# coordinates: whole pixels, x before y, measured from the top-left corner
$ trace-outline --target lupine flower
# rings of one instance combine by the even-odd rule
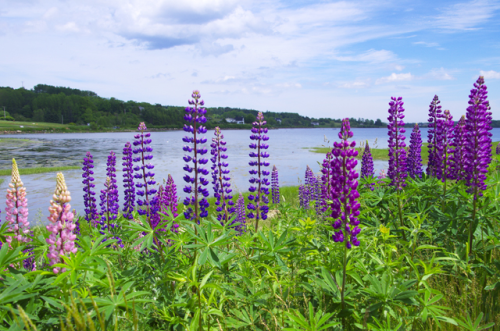
[[[408,174],[413,178],[417,178],[417,177],[421,178],[422,174],[422,161],[421,152],[422,144],[421,133],[417,123],[415,125],[412,132],[410,138],[410,144],[409,148],[407,164],[408,170]]]
[[[379,177],[379,179],[383,179],[387,178],[387,172],[386,174],[385,169],[381,169],[379,173],[378,179]]]
[[[84,192],[85,218],[88,222],[95,226],[97,221],[99,217],[97,210],[95,193],[92,189],[96,186],[93,183],[94,179],[92,176],[94,173],[92,169],[94,168],[93,162],[93,157],[90,152],[87,152],[85,157],[83,161],[83,175],[82,173],[84,187],[83,190]]]
[[[454,129],[453,139],[450,145],[451,146],[450,169],[450,178],[458,181],[465,178],[464,159],[466,151],[466,134],[465,119],[465,115],[463,115],[457,124]]]
[[[499,155],[500,155],[500,141],[497,145],[496,150],[496,154]]]
[[[451,178],[452,175],[450,166],[451,162],[449,154],[450,154],[450,145],[453,139],[454,129],[453,131],[454,122],[449,110],[445,110],[443,115],[442,128],[442,132],[438,152],[440,154],[439,158],[442,162],[442,172],[437,173],[437,178],[442,180],[444,183],[446,180],[446,178]]]
[[[178,200],[177,195],[177,191],[176,186],[173,179],[171,175],[169,173],[168,178],[165,187],[165,192],[163,201],[162,205],[166,208],[171,211],[174,217],[178,217],[177,208],[177,202]]]
[[[74,215],[71,211],[71,207],[69,203],[71,199],[70,193],[67,188],[64,177],[62,173],[57,173],[57,182],[55,192],[53,196],[53,200],[50,201],[51,207],[49,207],[50,216],[48,218],[51,224],[46,227],[50,234],[46,241],[50,246],[47,256],[50,260],[50,266],[62,262],[61,255],[67,256],[71,253],[76,253],[77,249],[74,242],[77,236],[74,233],[75,225],[73,222]],[[53,272],[57,274],[60,271],[65,272],[64,267],[62,270],[58,267],[53,268]]]
[[[214,132],[215,138],[212,138],[211,149],[212,173],[214,193],[216,199],[216,210],[218,213],[217,218],[222,224],[226,224],[231,218],[232,213],[234,213],[234,203],[232,200],[233,196],[231,194],[232,190],[230,187],[228,163],[224,161],[229,157],[223,153],[227,151],[226,142],[222,140],[224,137],[221,133],[220,128],[216,127]]]
[[[36,263],[33,248],[30,248],[23,250],[23,253],[28,254],[28,258],[24,259],[23,262],[23,266],[25,270],[30,271],[35,271],[36,269]],[[32,235],[33,235],[32,231],[31,234]]]
[[[168,180],[165,186],[161,185],[160,186],[157,193],[157,197],[155,199],[157,212],[152,218],[152,225],[153,229],[164,222],[163,218],[160,214],[168,215],[170,210],[175,218],[178,214],[177,213],[177,198],[176,187],[170,174],[169,175]],[[178,233],[179,224],[175,223],[175,221],[171,228],[171,231]],[[161,230],[164,231],[164,229]]]
[[[245,204],[243,195],[240,193],[239,197],[237,200],[235,210],[236,215],[235,223],[239,223],[239,224],[235,226],[235,230],[239,232],[241,234],[245,231],[246,227],[245,214]]]
[[[443,117],[440,102],[437,95],[435,95],[431,103],[429,108],[428,129],[428,158],[427,175],[436,177],[438,173],[442,173],[442,160],[438,158],[442,155],[438,151],[440,144],[440,139],[442,135],[442,126],[443,122],[442,117]]]
[[[346,246],[349,250],[353,245],[358,247],[360,243],[357,237],[360,231],[358,227],[360,222],[357,217],[360,213],[359,211],[360,205],[358,201],[359,195],[357,190],[358,182],[358,174],[355,169],[358,161],[354,158],[359,154],[354,148],[356,144],[355,140],[349,143],[348,139],[353,137],[353,133],[350,129],[350,124],[347,118],[343,120],[341,130],[338,135],[342,142],[334,142],[334,147],[332,151],[335,158],[332,161],[332,167],[333,173],[331,181],[332,198],[331,211],[331,217],[335,220],[332,227],[336,230],[333,239],[336,242],[346,242]]]
[[[249,162],[250,167],[257,167],[250,170],[249,173],[254,176],[250,178],[249,182],[252,184],[249,189],[251,193],[248,198],[250,201],[247,207],[250,211],[247,216],[250,219],[256,219],[256,225],[255,230],[257,231],[258,227],[258,223],[260,219],[264,220],[267,219],[268,207],[267,205],[269,201],[267,195],[269,195],[269,191],[268,187],[270,184],[268,178],[265,177],[270,175],[270,172],[261,168],[270,166],[270,163],[264,160],[270,156],[267,152],[263,151],[268,149],[269,145],[263,142],[270,140],[266,134],[269,130],[263,126],[267,124],[261,111],[257,116],[257,121],[253,123],[252,133],[250,137],[253,142],[248,146],[252,149],[258,150],[255,152],[251,152],[249,156],[256,159]]]
[[[370,176],[374,176],[374,167],[373,160],[368,141],[366,141],[364,152],[362,156],[361,174],[361,178],[370,177]],[[374,184],[369,184],[370,188],[373,192],[374,188]]]
[[[280,202],[279,180],[278,177],[278,171],[275,165],[274,164],[271,176],[271,184],[272,188],[271,192],[272,194],[272,198],[273,204],[279,204]]]
[[[125,218],[132,219],[133,217],[132,212],[134,211],[135,203],[135,190],[133,178],[132,147],[130,143],[131,142],[127,142],[123,150],[123,155],[122,159],[124,162],[122,163],[123,169],[123,181],[125,190],[124,191],[124,202],[123,215]]]
[[[320,195],[319,189],[320,189],[319,185],[317,178],[312,170],[309,166],[307,166],[305,176],[305,185],[307,188],[308,197],[308,201],[313,201],[317,203],[319,199]]]
[[[29,241],[29,239],[27,235],[30,231],[28,219],[28,213],[26,193],[26,188],[21,180],[16,161],[13,158],[12,163],[12,172],[11,181],[7,190],[6,203],[7,206],[5,210],[6,214],[6,222],[8,223],[10,231],[15,235],[6,237],[6,241],[10,248],[13,238],[20,243],[25,243]]]
[[[105,185],[105,189],[100,191],[102,192],[100,197],[101,201],[100,205],[101,209],[100,216],[101,214],[101,224],[106,224],[106,228],[110,229],[110,221],[113,225],[113,221],[117,219],[119,208],[119,203],[118,190],[116,182],[116,157],[115,152],[111,151],[107,161],[107,179]]]
[[[331,200],[331,188],[330,190],[332,172],[331,163],[333,159],[333,155],[331,152],[327,152],[325,160],[324,158],[321,171],[322,172],[321,181],[322,182],[321,189],[321,206],[322,204],[321,212],[326,212],[328,208],[328,204],[327,201]]]
[[[153,176],[156,175],[150,171],[155,167],[150,162],[154,156],[150,154],[154,149],[149,145],[151,144],[150,133],[145,133],[147,128],[144,122],[141,122],[138,128],[140,133],[134,136],[135,140],[133,144],[135,147],[132,152],[137,156],[133,158],[133,161],[139,163],[133,168],[135,173],[134,178],[138,180],[135,184],[137,189],[136,193],[138,196],[137,203],[140,208],[137,210],[140,215],[146,215],[151,226],[151,216],[156,213],[155,202],[153,198],[157,191],[157,190],[153,188],[156,183]]]
[[[391,97],[388,119],[389,123],[388,127],[389,131],[389,163],[388,176],[391,180],[390,186],[394,186],[398,189],[401,189],[406,186],[405,180],[407,176],[406,151],[405,149],[406,145],[404,141],[405,139],[404,133],[407,131],[404,128],[403,113],[404,111],[402,97]]]
[[[486,189],[488,185],[485,184],[487,169],[492,159],[492,151],[491,128],[491,116],[489,104],[487,100],[487,88],[484,84],[484,77],[480,76],[474,85],[469,96],[469,106],[467,110],[465,126],[466,126],[466,138],[465,175],[466,185],[468,188],[468,192],[473,194],[475,199],[482,196],[482,190]]]
[[[195,107],[186,107],[184,118],[190,125],[184,124],[183,131],[193,134],[193,137],[187,136],[183,138],[184,143],[192,144],[192,148],[188,145],[184,145],[183,150],[187,153],[193,152],[193,156],[186,154],[183,158],[186,163],[183,169],[188,173],[183,178],[187,184],[184,188],[184,192],[189,195],[185,199],[183,203],[188,207],[184,213],[186,219],[195,220],[199,223],[200,218],[207,217],[209,204],[206,198],[209,196],[209,191],[205,186],[210,182],[203,176],[207,176],[209,172],[203,165],[208,164],[208,159],[203,157],[209,150],[201,146],[207,142],[207,138],[196,135],[206,134],[207,130],[203,124],[206,123],[206,109],[202,107],[205,101],[199,100],[201,96],[199,91],[195,90],[192,94],[192,99],[187,102]],[[192,168],[188,163],[193,162]],[[203,196],[200,201],[199,193]]]
[[[299,186],[299,204],[301,208],[307,209],[309,206],[309,192],[307,186],[306,186],[302,184],[300,185]]]

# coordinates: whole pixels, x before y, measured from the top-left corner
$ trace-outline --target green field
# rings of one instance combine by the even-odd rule
[[[46,130],[48,131],[65,132],[80,131],[89,130],[89,126],[85,126],[70,124],[72,125],[66,124],[49,123],[43,122],[34,122],[8,121],[0,120],[0,131],[18,131],[25,132],[42,131]]]

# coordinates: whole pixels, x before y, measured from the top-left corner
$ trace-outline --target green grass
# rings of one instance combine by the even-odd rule
[[[20,175],[25,175],[38,174],[50,172],[62,171],[79,169],[82,167],[78,166],[64,166],[62,167],[45,167],[29,168],[25,168],[19,169]],[[10,176],[11,174],[11,169],[6,169],[4,170],[0,170],[0,176]]]
[[[22,143],[27,142],[31,142],[33,141],[29,139],[17,138],[0,138],[0,144],[13,144],[21,142]]]
[[[0,178],[0,184],[1,186],[4,181],[4,179],[2,178]]]

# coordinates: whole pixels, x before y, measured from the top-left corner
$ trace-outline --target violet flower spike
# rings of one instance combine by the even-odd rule
[[[107,223],[106,228],[110,231],[110,222],[113,223],[113,221],[117,219],[119,208],[119,203],[118,188],[116,182],[116,157],[115,152],[111,151],[107,161],[107,179],[105,185],[105,189],[101,191],[101,201],[100,205],[101,209],[101,220],[102,224]]]
[[[374,166],[373,159],[369,145],[368,141],[366,141],[365,148],[362,156],[361,165],[361,178],[370,177],[374,176]],[[373,183],[367,186],[373,191],[374,189],[374,185]]]
[[[256,150],[256,152],[252,152],[248,155],[253,159],[248,163],[253,168],[248,172],[255,177],[250,178],[249,182],[252,184],[248,190],[252,193],[247,197],[250,201],[247,206],[250,211],[247,215],[248,219],[256,219],[255,230],[256,232],[258,228],[258,224],[260,219],[264,220],[267,219],[268,207],[267,205],[269,201],[267,195],[269,195],[269,191],[268,187],[270,183],[267,177],[271,173],[270,172],[262,168],[267,167],[271,164],[265,160],[269,157],[269,154],[262,150],[266,150],[270,147],[265,142],[270,138],[266,135],[269,129],[264,127],[267,123],[264,119],[262,112],[259,112],[251,130],[252,134],[250,136],[252,143],[248,146],[252,149]]]
[[[450,144],[451,149],[450,164],[450,169],[449,174],[451,179],[455,179],[457,181],[463,180],[465,177],[465,167],[464,169],[465,160],[464,160],[466,152],[466,134],[465,119],[465,115],[462,115],[461,119],[458,122],[454,129],[453,138]]]
[[[407,162],[408,172],[411,178],[415,179],[416,177],[421,178],[423,170],[422,169],[422,163],[421,150],[422,146],[421,131],[416,123],[410,137],[410,143]]]
[[[245,208],[245,204],[243,195],[240,193],[239,197],[238,197],[235,209],[236,217],[235,221],[236,227],[235,225],[235,230],[239,232],[240,236],[246,229],[246,223],[245,218],[246,220],[245,213],[246,213]]]
[[[216,210],[218,213],[217,218],[222,225],[227,224],[235,210],[233,201],[232,200],[233,196],[231,194],[229,171],[227,162],[223,162],[228,158],[227,154],[222,154],[227,151],[226,142],[222,140],[224,138],[219,127],[216,127],[214,132],[215,138],[212,138],[211,150],[212,172],[214,195],[216,199]]]
[[[124,195],[124,199],[123,216],[128,219],[133,219],[132,211],[133,213],[135,205],[135,192],[133,168],[133,158],[132,145],[128,141],[123,149],[122,165],[123,175]]]
[[[500,155],[500,142],[499,142],[496,147],[496,155]]]
[[[487,188],[485,181],[488,167],[492,160],[491,119],[491,115],[489,103],[487,99],[487,88],[484,84],[484,77],[481,75],[474,85],[474,89],[471,90],[469,105],[467,109],[465,127],[466,125],[466,135],[465,176],[466,185],[469,193],[473,194],[475,200],[483,195],[481,192]]]
[[[360,205],[358,201],[359,195],[357,190],[358,182],[358,174],[355,169],[357,162],[356,157],[359,153],[355,149],[356,141],[349,142],[348,139],[353,138],[353,133],[350,129],[349,119],[345,118],[342,123],[341,130],[338,135],[342,142],[334,142],[334,147],[332,151],[334,158],[331,163],[332,167],[331,190],[332,199],[331,210],[331,216],[334,220],[333,227],[335,231],[332,239],[336,242],[346,242],[346,246],[349,250],[352,246],[359,246],[360,242],[357,237],[360,231],[358,226],[360,222],[358,219]]]
[[[280,202],[279,180],[278,175],[278,171],[275,165],[273,167],[271,178],[271,184],[272,188],[271,190],[272,196],[272,200],[273,204],[279,204]]]
[[[199,135],[205,134],[208,130],[202,125],[206,123],[206,109],[202,108],[204,101],[200,100],[201,96],[199,91],[195,90],[192,94],[193,99],[188,101],[189,104],[194,106],[185,108],[185,112],[184,119],[189,123],[184,125],[184,131],[194,136],[184,136],[183,141],[187,144],[182,149],[187,153],[193,152],[193,156],[186,154],[183,158],[186,163],[183,169],[188,173],[183,178],[187,184],[184,188],[184,192],[189,195],[184,200],[184,204],[187,208],[184,214],[186,219],[191,220],[195,220],[199,223],[201,218],[207,217],[209,204],[206,198],[209,196],[209,191],[205,186],[210,182],[203,176],[207,176],[210,172],[203,166],[208,163],[208,159],[203,157],[208,151],[203,145],[207,142],[206,138]],[[200,199],[200,195],[204,196]]]
[[[442,134],[442,126],[443,122],[442,118],[443,116],[441,108],[440,102],[437,95],[435,95],[429,107],[428,130],[428,163],[426,172],[428,176],[432,176],[437,177],[437,173],[441,173],[442,169],[441,170],[442,161],[439,156],[443,155],[437,151],[440,149]]]
[[[388,120],[389,122],[388,126],[389,132],[389,168],[387,174],[391,181],[390,185],[395,187],[399,190],[406,186],[405,180],[407,176],[406,152],[405,147],[406,147],[404,134],[406,131],[404,128],[403,113],[404,111],[402,97],[391,97]]]
[[[154,156],[150,153],[154,150],[150,145],[152,141],[149,132],[146,133],[147,128],[144,122],[141,122],[138,128],[139,133],[134,136],[135,140],[133,144],[135,147],[132,152],[137,156],[133,158],[134,162],[138,163],[133,169],[135,173],[134,178],[138,180],[135,184],[136,188],[138,210],[136,211],[141,215],[146,215],[149,224],[151,225],[151,216],[156,213],[155,202],[153,198],[158,190],[153,188],[156,183],[154,179],[155,174],[150,171],[155,168],[150,162]]]
[[[14,236],[7,236],[6,241],[11,248],[12,240],[14,239],[21,244],[30,241],[27,235],[30,231],[28,219],[28,205],[27,207],[28,200],[26,197],[26,188],[21,180],[17,164],[14,158],[12,162],[11,182],[7,190],[6,201],[7,206],[5,210],[6,214],[6,221],[9,226],[10,232],[14,233]]]
[[[451,178],[453,175],[451,167],[451,156],[449,155],[452,150],[451,147],[451,143],[453,140],[454,132],[453,127],[454,125],[453,118],[451,115],[449,110],[445,110],[443,115],[442,128],[441,142],[439,150],[440,155],[439,158],[442,162],[442,172],[438,174],[438,178],[445,182],[447,178]]]
[[[331,163],[333,159],[333,155],[331,152],[327,152],[325,160],[324,158],[321,171],[322,174],[321,179],[322,184],[321,187],[321,206],[322,204],[321,212],[326,212],[328,208],[328,204],[327,201],[332,200],[331,195],[331,188],[330,190],[332,172]]]
[[[94,190],[95,184],[93,184],[94,178],[92,177],[94,173],[93,169],[94,167],[93,163],[94,163],[92,154],[89,152],[87,152],[83,160],[83,168],[82,166],[83,174],[82,173],[84,188],[83,187],[84,194],[85,218],[88,222],[94,226],[96,226],[96,222],[98,221],[99,217],[97,210],[95,194]]]

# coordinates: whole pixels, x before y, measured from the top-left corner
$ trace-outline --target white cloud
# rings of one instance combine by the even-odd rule
[[[452,76],[450,72],[441,67],[440,69],[432,69],[426,76],[425,74],[423,78],[427,78],[439,80],[455,80],[456,78]]]
[[[481,70],[480,73],[481,76],[484,76],[485,79],[500,79],[500,72],[494,71],[495,70],[485,71]]]
[[[58,25],[56,26],[58,30],[65,32],[79,32],[80,30],[76,23],[74,22],[69,22],[63,25]]]
[[[413,42],[414,45],[422,45],[426,47],[439,47],[440,45],[438,43],[434,42],[428,42],[421,41],[417,42]]]
[[[365,80],[358,80],[351,82],[342,82],[337,84],[338,87],[341,88],[350,89],[367,88],[371,86],[370,81],[369,79]]]
[[[486,22],[495,15],[496,10],[500,9],[500,5],[497,1],[491,0],[474,0],[469,2],[464,2],[455,4],[443,10],[441,14],[433,18],[432,21],[435,21],[437,26],[444,29],[453,30],[470,30],[477,29],[479,25]]]
[[[377,50],[371,49],[366,52],[358,55],[348,56],[336,56],[335,59],[341,61],[347,61],[364,62],[377,63],[393,61],[397,59],[397,56],[392,51],[384,50]]]
[[[414,80],[415,76],[410,73],[401,73],[399,74],[393,73],[389,76],[380,78],[376,80],[375,84],[380,84],[393,82],[400,81],[407,81]]]

